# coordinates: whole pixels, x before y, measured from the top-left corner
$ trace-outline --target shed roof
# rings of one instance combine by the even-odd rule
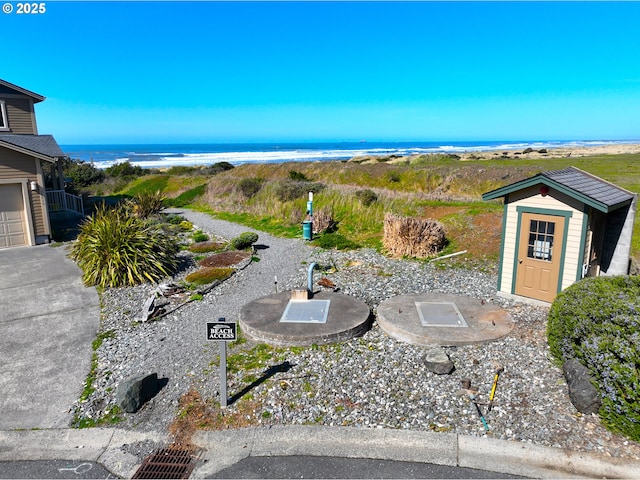
[[[6,135],[0,135],[0,146],[4,147],[30,155],[34,156],[40,159],[53,162],[57,158],[66,157],[60,148],[53,136],[49,135],[22,135],[8,134]]]
[[[11,91],[21,94],[26,95],[34,99],[34,104],[45,100],[45,97],[36,93],[23,88],[11,83],[4,80],[0,79],[0,86]]]
[[[547,171],[526,179],[483,194],[483,200],[489,200],[507,196],[511,193],[536,185],[541,184],[562,192],[600,211],[607,213],[630,204],[635,194],[600,178],[574,167],[569,167],[561,170]]]

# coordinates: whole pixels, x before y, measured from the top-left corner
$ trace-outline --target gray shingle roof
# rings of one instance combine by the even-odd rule
[[[482,195],[483,200],[490,200],[506,196],[523,189],[542,184],[555,189],[605,213],[615,210],[631,203],[636,194],[574,167],[569,167],[562,170],[544,172],[523,180],[499,188]]]
[[[633,194],[604,180],[594,176],[575,167],[569,167],[562,170],[544,172],[540,174],[574,191],[587,196],[610,207],[629,201],[633,198]]]
[[[52,160],[55,158],[64,157],[65,155],[60,148],[53,136],[49,135],[20,135],[9,134],[5,135],[0,135],[0,144],[9,148],[14,146],[41,156],[49,157],[45,159]]]

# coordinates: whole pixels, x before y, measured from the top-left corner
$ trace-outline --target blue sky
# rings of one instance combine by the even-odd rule
[[[48,2],[45,14],[0,14],[0,29],[5,40],[1,78],[48,97],[36,107],[39,132],[53,134],[60,144],[97,143],[164,143],[302,141],[588,140],[640,139],[640,3],[636,2],[197,2]]]

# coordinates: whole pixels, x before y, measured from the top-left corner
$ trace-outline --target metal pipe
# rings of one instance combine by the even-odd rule
[[[308,297],[309,299],[313,297],[313,271],[316,266],[317,268],[317,263],[314,262],[309,265],[308,272]]]

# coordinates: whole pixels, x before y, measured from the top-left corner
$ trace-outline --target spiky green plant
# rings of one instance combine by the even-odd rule
[[[152,215],[160,212],[164,207],[165,196],[158,190],[153,192],[141,192],[136,194],[133,199],[131,205],[132,210],[135,215],[142,218],[147,218]]]
[[[177,266],[177,245],[174,238],[164,233],[148,221],[128,214],[128,210],[122,207],[112,208],[102,206],[83,223],[77,240],[73,246],[70,255],[83,271],[83,280],[86,286],[95,285],[103,287],[112,287],[136,285],[148,281],[157,281],[171,274]]]

